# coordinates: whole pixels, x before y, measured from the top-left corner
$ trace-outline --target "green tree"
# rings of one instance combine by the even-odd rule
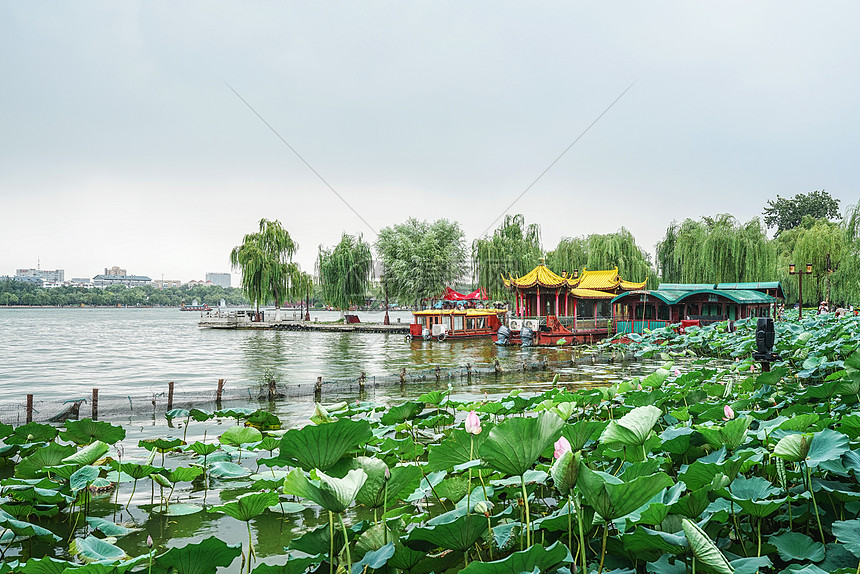
[[[793,228],[801,224],[805,216],[809,216],[815,219],[839,219],[839,199],[834,199],[824,190],[818,190],[805,194],[798,194],[791,198],[783,198],[778,195],[776,200],[768,200],[767,205],[763,211],[764,221],[768,228],[777,227],[776,235]]]
[[[626,280],[638,282],[644,279],[648,279],[648,286],[654,288],[657,284],[657,277],[650,260],[650,256],[638,247],[631,232],[623,227],[616,232],[609,234],[594,234],[587,236],[561,239],[556,249],[547,254],[547,265],[556,272],[566,271],[570,274],[575,269],[581,270],[585,268],[593,270],[611,269],[617,266],[621,277]]]
[[[297,265],[291,260],[298,247],[278,220],[272,221],[260,219],[258,232],[245,235],[242,244],[233,248],[230,255],[230,260],[234,269],[241,269],[241,285],[244,292],[253,303],[258,311],[261,304],[273,302],[278,309],[283,300],[292,294],[292,279],[298,279],[300,272]]]
[[[775,254],[760,220],[755,218],[743,225],[729,214],[720,214],[714,217],[704,217],[698,221],[688,219],[679,225],[675,220],[670,225],[662,241],[657,244],[657,261],[662,281],[672,283],[707,283],[773,280],[775,273]]]
[[[323,298],[327,304],[341,311],[341,316],[352,304],[363,304],[369,281],[372,275],[373,260],[370,245],[363,241],[362,235],[354,236],[343,233],[340,243],[330,250],[320,246],[317,262],[317,270]]]
[[[440,219],[431,223],[411,218],[404,223],[383,228],[375,244],[383,269],[389,296],[404,302],[418,302],[423,299],[436,296],[445,288],[463,275],[465,268],[466,250],[463,232],[458,223]]]
[[[509,275],[520,276],[530,271],[539,263],[543,253],[541,242],[539,225],[533,223],[526,225],[524,217],[520,214],[506,215],[501,225],[494,231],[492,236],[474,240],[472,244],[472,255],[473,275],[478,285],[484,287],[494,299],[508,299],[510,295],[504,285],[502,278]]]

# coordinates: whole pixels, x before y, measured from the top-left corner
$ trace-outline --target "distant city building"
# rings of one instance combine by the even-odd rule
[[[126,268],[124,269],[114,266],[110,268],[105,268],[104,275],[111,276],[128,276]]]
[[[126,275],[114,275],[104,274],[93,277],[93,286],[102,288],[111,285],[123,285],[127,287],[131,287],[148,284],[152,283],[152,279],[148,276]]]
[[[40,287],[42,286],[44,282],[41,278],[37,277],[21,276],[7,276],[9,275],[0,277],[0,281],[19,281],[25,283],[30,283]]]
[[[88,278],[72,278],[70,282],[70,286],[81,287],[85,287],[89,288],[94,286],[92,279]]]
[[[64,282],[64,270],[62,269],[53,270],[31,269],[16,269],[16,277],[21,277],[38,278],[45,282],[56,283],[60,283]]]
[[[157,279],[152,282],[155,287],[160,289],[174,287],[181,287],[181,281],[172,279]]]
[[[211,281],[207,280],[206,281],[200,280],[192,280],[184,284],[188,287],[201,286],[211,286],[215,284]]]
[[[225,288],[231,288],[231,273],[217,273],[207,272],[206,275],[206,281]]]

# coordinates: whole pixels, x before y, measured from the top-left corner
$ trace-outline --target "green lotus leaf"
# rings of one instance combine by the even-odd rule
[[[601,435],[599,441],[603,444],[621,443],[626,446],[637,446],[643,444],[651,432],[653,427],[662,415],[662,409],[649,405],[635,408],[619,419],[610,421],[608,425]]]
[[[475,514],[464,514],[450,522],[438,523],[423,527],[415,527],[408,535],[403,544],[414,550],[426,552],[439,547],[454,550],[465,551],[487,533],[488,525],[485,517]]]
[[[178,467],[170,471],[167,478],[171,483],[184,482],[188,482],[192,481],[199,476],[203,474],[204,470],[201,466],[192,466],[190,467]]]
[[[768,541],[775,547],[779,553],[781,559],[787,562],[794,560],[809,560],[813,562],[819,562],[825,558],[825,546],[820,542],[816,542],[810,537],[798,532],[788,532],[777,536],[771,536]]]
[[[315,471],[317,480],[311,480],[299,469],[295,469],[284,479],[283,494],[299,496],[311,500],[326,510],[337,513],[341,512],[351,505],[367,478],[366,472],[361,468],[350,470],[344,478],[331,477],[320,471]]]
[[[298,558],[287,555],[287,562],[283,565],[277,565],[261,564],[254,568],[251,574],[304,574],[310,567],[320,565],[324,560],[324,557],[321,553],[316,555]]]
[[[501,560],[490,562],[473,561],[465,568],[461,572],[465,574],[518,574],[526,572],[556,572],[562,565],[572,563],[573,559],[569,551],[562,543],[558,541],[546,548],[539,544],[535,544],[526,550],[515,552]]]
[[[791,462],[799,462],[805,460],[810,448],[811,434],[792,434],[783,437],[779,440],[774,449],[774,456],[784,459]]]
[[[369,570],[375,570],[381,568],[386,565],[388,561],[395,553],[395,543],[391,541],[378,548],[378,549],[366,552],[360,561],[352,564],[351,574],[360,574]]]
[[[49,556],[39,558],[30,558],[27,562],[22,564],[13,570],[8,570],[4,571],[0,564],[0,572],[11,572],[26,574],[61,574],[68,569],[75,567],[76,563],[57,559]]]
[[[491,467],[509,475],[521,475],[533,465],[544,451],[548,450],[559,436],[564,423],[555,413],[545,411],[534,417],[521,417],[509,418],[492,428],[487,438],[478,450],[479,456]]]
[[[192,408],[189,412],[191,418],[198,422],[204,422],[214,417],[214,413],[204,409]]]
[[[130,462],[124,463],[119,463],[115,461],[111,465],[115,470],[119,470],[136,480],[147,478],[154,473],[158,473],[164,469],[160,467],[151,466],[146,464]]]
[[[76,452],[76,448],[71,445],[61,445],[55,442],[51,442],[44,446],[41,446],[32,454],[19,462],[15,468],[15,476],[22,478],[36,478],[46,474],[46,467],[59,465],[65,458],[72,455]]]
[[[213,453],[219,449],[219,445],[216,443],[203,443],[198,441],[187,446],[185,450],[191,451],[195,453],[200,456],[207,456]]]
[[[61,462],[81,465],[89,465],[95,462],[108,452],[110,448],[108,444],[99,440],[94,441],[74,454],[66,458]]]
[[[86,418],[87,419],[65,421],[65,430],[59,434],[63,439],[81,445],[89,444],[96,440],[109,444],[113,444],[125,438],[126,432],[124,428],[112,424],[104,421],[93,421],[92,419]]]
[[[613,520],[625,516],[642,506],[661,490],[674,484],[671,478],[662,472],[653,475],[637,477],[627,483],[607,473],[590,470],[583,461],[580,466],[580,471],[577,485],[588,503],[605,520]]]
[[[275,430],[281,428],[281,420],[276,415],[264,410],[257,410],[246,418],[247,424],[260,430]]]
[[[696,430],[703,435],[705,439],[712,447],[717,448],[725,447],[731,450],[736,449],[745,442],[748,428],[753,420],[750,416],[740,416],[727,422],[721,426],[716,425],[710,426],[696,425]]]
[[[169,410],[165,413],[165,417],[169,420],[176,418],[186,418],[190,415],[190,411],[186,409],[177,408]]]
[[[32,422],[19,426],[14,429],[13,433],[5,438],[5,443],[20,445],[53,441],[58,435],[58,431],[54,426],[39,423]]]
[[[59,542],[62,539],[46,528],[21,520],[14,519],[5,512],[0,509],[0,528],[7,529],[15,536],[24,538],[35,537],[53,543]]]
[[[218,417],[236,418],[237,420],[249,416],[255,412],[255,410],[250,408],[244,407],[234,407],[234,408],[218,410],[213,414]]]
[[[231,479],[244,477],[249,475],[250,471],[244,467],[234,463],[225,461],[219,461],[211,464],[209,469],[209,473],[212,477]]]
[[[198,543],[190,544],[183,547],[169,549],[166,553],[156,557],[153,562],[153,571],[174,574],[210,574],[220,567],[228,567],[241,553],[241,545],[229,545],[213,536]]]
[[[92,466],[84,466],[71,475],[69,485],[73,494],[88,487],[98,476],[100,472],[99,468]]]
[[[207,510],[211,513],[218,512],[226,514],[241,521],[248,521],[261,514],[271,506],[278,503],[279,499],[277,493],[271,492],[263,492],[259,493],[250,493],[240,496],[236,499],[222,505],[214,506]]]
[[[840,459],[843,455],[849,451],[848,441],[848,437],[841,433],[828,429],[814,433],[810,444],[806,459],[806,463],[810,468],[814,468],[823,463]]]
[[[855,557],[860,558],[860,518],[846,521],[834,521],[832,524],[832,532],[836,539],[843,544],[848,551],[852,553]]]
[[[300,429],[291,429],[282,437],[280,447],[280,458],[298,466],[307,471],[317,469],[324,472],[328,470],[343,457],[346,453],[360,445],[365,443],[373,437],[370,425],[366,420],[351,420],[343,418],[334,422],[315,426],[306,426]]]
[[[429,450],[426,472],[433,472],[439,470],[450,470],[458,465],[466,463],[477,458],[480,447],[489,436],[489,432],[485,427],[479,435],[473,435],[462,429],[455,429],[437,445],[431,446]]]
[[[570,491],[576,483],[579,473],[581,455],[580,451],[575,452],[569,451],[565,451],[553,464],[550,471],[550,474],[556,487],[563,496],[567,496]]]
[[[76,538],[69,546],[69,552],[79,557],[86,562],[122,560],[127,557],[126,553],[120,548],[102,539],[90,535],[85,538]]]
[[[596,440],[606,427],[608,423],[604,421],[581,420],[571,424],[566,424],[562,429],[562,435],[567,438],[573,451],[578,451],[582,449],[589,440]]]
[[[422,402],[427,403],[434,405],[439,405],[444,399],[447,395],[447,391],[440,391],[436,390],[423,394],[418,397],[418,400]]]
[[[167,452],[175,449],[183,444],[182,439],[177,438],[171,439],[157,438],[155,439],[146,439],[138,441],[138,446],[150,451],[154,450],[161,453]]]
[[[696,461],[684,468],[679,473],[678,478],[684,482],[690,490],[694,491],[711,485],[714,479],[718,475],[724,475],[730,481],[735,478],[746,460],[753,456],[752,452],[747,451],[736,454],[730,459],[720,462],[707,462],[702,459]]]
[[[683,426],[675,426],[667,429],[660,434],[662,442],[662,449],[667,452],[678,455],[683,455],[689,450],[692,445],[692,439],[694,431],[691,427]]]
[[[414,418],[425,409],[425,404],[423,402],[408,401],[404,403],[390,407],[381,417],[380,422],[385,425],[394,425]]]
[[[632,532],[623,534],[621,539],[624,549],[628,552],[635,555],[646,552],[652,557],[656,558],[655,554],[681,554],[686,550],[687,546],[686,539],[682,536],[671,533],[658,531],[639,526]]]
[[[265,436],[262,440],[256,443],[249,448],[256,451],[266,450],[271,452],[278,448],[280,444],[280,439],[272,436]]]
[[[691,549],[696,558],[711,570],[717,574],[732,574],[735,570],[714,543],[700,527],[685,517],[682,521],[682,527]]]
[[[124,536],[139,529],[128,528],[117,524],[103,518],[95,517],[86,517],[87,524],[94,530],[98,530],[107,536],[112,536],[117,537]]]
[[[257,429],[253,427],[248,427],[232,426],[219,437],[219,441],[223,444],[236,447],[240,447],[247,444],[259,442],[262,438],[262,433]]]
[[[686,563],[682,559],[670,557],[670,554],[665,554],[655,561],[646,562],[646,571],[651,574],[687,574],[688,570]],[[670,562],[670,560],[674,560],[674,562]]]
[[[198,513],[204,510],[203,506],[187,503],[171,503],[163,510],[159,510],[158,506],[152,511],[165,516],[186,516]]]

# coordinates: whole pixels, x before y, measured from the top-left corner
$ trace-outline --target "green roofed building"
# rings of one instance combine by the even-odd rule
[[[694,325],[704,325],[727,320],[731,321],[751,317],[765,317],[775,312],[776,305],[786,297],[780,282],[696,284],[661,284],[657,290],[635,290],[620,294],[611,300],[615,333],[641,333],[648,330],[678,323]]]

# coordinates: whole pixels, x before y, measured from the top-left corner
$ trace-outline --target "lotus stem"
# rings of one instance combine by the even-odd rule
[[[330,510],[328,513],[329,517],[330,541],[330,551],[329,555],[330,569],[330,574],[333,574],[334,570],[334,525],[333,514]]]
[[[528,499],[528,495],[525,483],[524,474],[521,477],[521,485],[525,511],[526,533],[526,546],[531,547],[532,542],[531,538],[530,517],[530,512]]]
[[[604,530],[602,538],[601,557],[598,569],[598,574],[601,574],[604,564],[606,548],[606,544],[608,533],[608,529],[609,523],[605,522],[604,526]]]
[[[811,470],[808,464],[804,463],[806,467],[807,471],[808,487],[810,493],[817,524],[820,536],[820,540],[822,544],[826,544],[818,510],[817,504],[813,490],[811,482]]]
[[[134,479],[133,488],[130,496],[125,508],[125,510],[127,510],[134,495],[135,494],[136,486],[138,479]]]
[[[572,501],[569,496],[568,503],[568,517],[567,515],[568,521],[568,550],[572,549],[572,518],[571,513]]]
[[[584,536],[581,508],[578,491],[575,498],[574,497],[576,508],[580,543],[580,547],[582,567],[582,572],[583,574],[587,573],[585,550],[586,542]]]
[[[493,542],[494,542],[490,516],[489,511],[486,515],[488,526],[488,534],[489,532],[488,545],[491,562],[494,560],[493,553]]]
[[[760,516],[757,521],[757,557],[761,557],[761,525],[762,519]]]
[[[344,547],[346,552],[347,560],[347,572],[351,572],[352,566],[351,555],[349,547],[349,542],[347,530],[344,522],[342,514],[338,514],[338,516],[345,539]]]
[[[471,466],[468,470],[467,498],[466,514],[469,514],[471,511],[471,489],[472,471]],[[473,460],[474,435],[470,434],[470,448],[469,461]]]
[[[251,567],[255,554],[252,541],[252,535],[250,525],[250,520],[246,522],[249,539],[249,543],[248,566],[248,573],[250,574],[251,570]]]

